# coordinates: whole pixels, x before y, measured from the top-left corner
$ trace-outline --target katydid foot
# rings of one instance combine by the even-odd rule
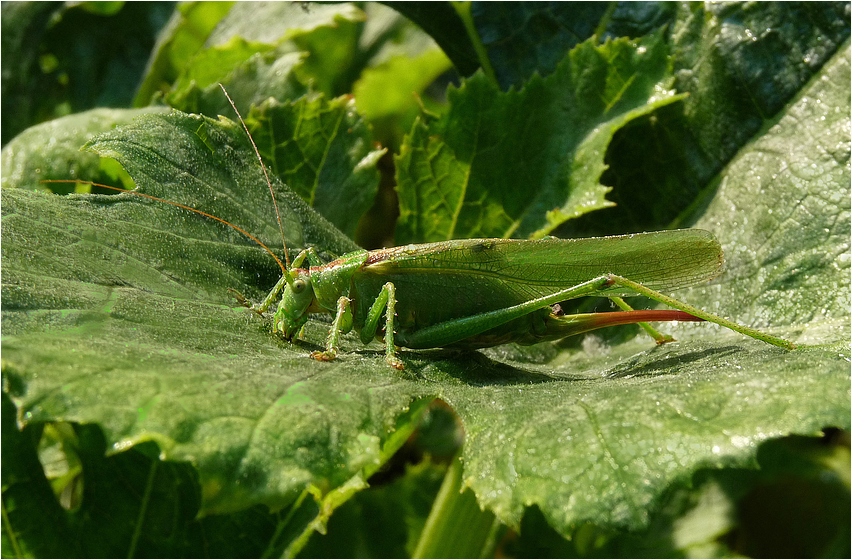
[[[239,292],[229,287],[228,290],[237,301],[240,305],[253,311],[259,315],[263,317],[263,312],[255,306],[246,298]]]
[[[404,365],[402,361],[398,357],[394,355],[386,355],[386,363],[392,367],[398,370],[404,370]]]
[[[337,351],[313,351],[310,355],[310,357],[318,361],[327,362],[331,361],[337,358]],[[397,370],[404,370],[404,364],[397,356],[388,355],[386,358],[386,363]]]
[[[328,362],[334,360],[337,356],[337,352],[333,351],[313,351],[310,355],[310,357],[318,361]]]

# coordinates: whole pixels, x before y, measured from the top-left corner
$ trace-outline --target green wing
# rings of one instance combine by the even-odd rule
[[[452,319],[502,308],[554,293],[608,273],[620,275],[656,290],[666,291],[707,281],[718,275],[723,264],[722,249],[711,233],[700,230],[677,230],[605,238],[522,240],[484,239],[462,240],[399,247],[371,252],[363,267],[353,277],[353,294],[357,307],[356,316],[362,316],[385,282],[393,282],[395,286],[400,329],[417,329]],[[621,287],[601,292],[608,295],[633,295]]]
[[[657,290],[670,290],[706,282],[719,274],[723,263],[721,247],[710,232],[699,230],[675,230],[603,238],[522,240],[484,239],[459,240],[419,245],[411,245],[372,252],[365,265],[366,272],[381,275],[466,275],[473,281],[481,277],[495,278],[512,284],[537,285],[544,287],[544,293],[569,287],[608,273],[620,275]],[[623,293],[613,289],[612,294]]]

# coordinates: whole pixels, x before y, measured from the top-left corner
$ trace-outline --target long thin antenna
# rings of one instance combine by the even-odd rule
[[[286,276],[288,270],[276,255],[263,243],[254,236],[237,226],[221,218],[197,209],[175,202],[167,200],[150,195],[134,191],[111,186],[82,180],[44,180],[40,183],[62,183],[85,184],[143,197],[168,204],[196,213],[224,224],[236,230],[252,240],[260,246],[272,256]]]
[[[291,265],[279,210],[269,176],[258,149],[244,121],[232,100],[226,90],[222,83],[218,83],[229,102],[243,127],[253,147],[258,160],[265,176],[272,199],[281,236],[284,249],[286,266],[289,271]]]

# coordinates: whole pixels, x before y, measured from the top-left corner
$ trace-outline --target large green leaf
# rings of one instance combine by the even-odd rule
[[[132,197],[57,196],[20,189],[3,190],[3,376],[24,425],[57,420],[99,425],[113,453],[146,441],[156,441],[164,458],[191,462],[197,469],[202,492],[201,513],[242,510],[258,504],[289,506],[309,487],[322,507],[317,524],[363,483],[411,431],[418,404],[439,396],[456,409],[465,427],[464,478],[482,504],[507,523],[518,525],[525,508],[535,503],[556,529],[566,535],[581,521],[636,528],[647,523],[647,509],[665,490],[685,483],[696,466],[748,465],[760,440],[788,433],[815,433],[827,425],[849,427],[848,266],[848,118],[849,48],[840,53],[813,83],[720,178],[719,194],[702,219],[719,230],[726,247],[751,247],[748,252],[729,251],[729,276],[692,299],[724,314],[772,325],[775,333],[815,345],[788,352],[704,324],[683,332],[679,343],[654,349],[645,338],[611,348],[586,345],[590,352],[554,351],[537,361],[504,347],[484,352],[403,352],[407,373],[387,368],[380,347],[364,347],[348,336],[339,361],[315,363],[306,354],[323,343],[326,324],[310,322],[304,340],[289,344],[271,335],[267,322],[227,303],[227,287],[257,297],[276,280],[272,259],[228,228],[192,213]],[[234,124],[174,114],[148,116],[93,143],[94,150],[119,158],[143,191],[206,209],[244,226],[274,246],[278,231],[254,155]],[[287,237],[295,245],[310,243],[333,253],[352,246],[279,185]],[[803,130],[815,138],[835,139],[802,147]],[[780,165],[780,181],[758,170]],[[819,254],[820,238],[834,248]],[[754,187],[765,179],[776,191]],[[786,307],[776,305],[781,286]],[[755,265],[753,250],[766,252]]]

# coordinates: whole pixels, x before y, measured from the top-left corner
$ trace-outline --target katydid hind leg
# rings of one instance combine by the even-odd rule
[[[665,335],[657,330],[647,322],[639,322],[638,325],[659,345],[676,341],[671,335]],[[635,310],[620,297],[616,296],[610,296],[609,298],[614,304],[625,312],[635,311]]]
[[[689,314],[702,320],[715,323],[734,331],[776,346],[790,350],[795,349],[796,345],[788,341],[739,324],[706,311],[700,309],[665,295],[626,278],[615,275],[609,275],[611,285],[618,285],[629,289],[639,294]]]
[[[572,287],[516,305],[471,316],[447,321],[420,329],[415,332],[406,334],[403,345],[412,348],[433,348],[451,345],[481,334],[489,330],[564,300],[593,295],[612,284],[609,276],[600,276]]]

